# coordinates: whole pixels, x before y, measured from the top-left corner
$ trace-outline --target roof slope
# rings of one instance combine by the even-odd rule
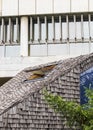
[[[63,61],[62,60],[55,62],[50,63],[43,65],[41,65],[33,67],[29,68],[31,67],[25,69],[19,73],[13,78],[2,86],[0,88],[0,114],[4,113],[6,111],[10,108],[22,101],[30,95],[38,91],[49,84],[50,83],[54,81],[55,79],[61,75],[65,75],[63,74],[67,73],[73,68],[79,64],[83,64],[83,62],[90,58],[93,59],[93,54],[88,55],[80,56],[79,57],[67,59]],[[44,75],[41,72],[39,73],[38,74],[38,70],[43,71]],[[33,76],[40,76],[38,77],[34,77],[33,79]],[[46,68],[52,68],[47,70],[46,69]],[[89,62],[91,62],[90,60]],[[31,76],[31,80],[30,78]]]

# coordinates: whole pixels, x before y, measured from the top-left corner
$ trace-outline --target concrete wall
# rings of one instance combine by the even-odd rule
[[[55,55],[60,56],[60,55],[62,56],[66,55],[71,56],[73,55],[78,56],[84,54],[82,55],[87,54],[88,54],[93,52],[93,43],[73,43],[67,44],[67,43],[65,44],[41,44],[33,45],[29,45],[29,49],[30,53],[29,51],[29,56],[33,57],[36,56],[34,57],[50,56],[57,56]],[[23,56],[23,53],[25,56],[25,53],[27,57],[28,55],[27,53],[28,51],[27,47],[24,46],[22,46],[24,42],[21,45],[22,50],[21,48],[20,50],[20,46],[18,45],[13,46],[13,45],[0,46],[0,57],[18,57]],[[24,49],[22,48],[24,47]],[[21,54],[20,53],[21,50]]]
[[[18,15],[18,9],[19,11],[18,6],[18,0],[2,0],[2,16],[8,16],[15,15],[13,16]]]
[[[36,4],[35,1],[36,0],[19,0],[19,15],[30,14],[35,14],[35,5],[36,7],[35,3]]]
[[[0,17],[2,14],[2,0],[0,0]]]
[[[86,12],[90,10],[88,6],[89,6],[89,0],[83,0],[85,1],[79,0],[71,0],[71,12]]]
[[[0,55],[0,78],[5,77],[13,77],[22,70],[27,67],[35,66],[51,62],[57,61],[61,59],[65,59],[69,57],[70,56],[54,56],[50,57],[52,56],[44,57],[46,56],[40,57],[1,57]]]
[[[56,13],[64,13],[68,12],[66,13],[75,12],[84,12],[93,11],[93,0],[83,0],[85,1],[79,0],[26,0],[28,1],[24,0],[0,0],[0,13],[2,9],[2,16],[8,16],[19,15],[23,15],[40,14],[48,14],[53,13],[51,14]]]
[[[50,56],[63,55],[61,56],[67,55],[71,56],[73,55],[77,56],[91,53],[92,51],[93,53],[93,43],[73,43],[67,44],[68,43],[64,44],[50,44],[46,45],[48,44],[40,45],[30,45],[30,56]]]
[[[48,44],[38,45],[30,45],[30,56],[32,57],[26,57],[28,56],[23,57],[22,55],[20,58],[20,46],[0,46],[0,77],[11,77],[15,76],[18,72],[27,67],[32,66],[38,65],[41,64],[55,61],[66,58],[71,57],[79,56],[80,55],[84,54],[88,54],[92,52],[93,52],[93,43],[89,44],[90,43],[73,43],[71,44]]]
[[[14,45],[8,45],[10,46],[7,45],[5,46],[0,46],[0,57],[16,57],[20,56],[20,46],[18,45],[12,46]]]

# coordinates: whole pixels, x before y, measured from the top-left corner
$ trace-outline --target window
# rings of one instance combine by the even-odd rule
[[[2,24],[2,20],[0,18],[0,44],[2,40],[1,36]]]
[[[5,19],[4,24],[4,41],[5,43],[9,43],[10,41],[10,32],[9,23],[9,19]]]
[[[46,37],[46,29],[45,20],[43,16],[41,19],[40,17],[40,23],[41,31],[40,35],[41,33],[41,41],[45,41]]]
[[[54,22],[55,20],[55,40],[60,40],[60,26],[59,17],[55,17]]]
[[[69,38],[70,40],[74,40],[75,38],[75,17],[73,16],[69,16]]]
[[[63,16],[62,19],[62,37],[63,41],[67,39],[67,30],[68,32],[67,27],[66,16]]]
[[[81,40],[82,35],[81,34],[81,15],[77,16],[76,17],[76,38],[77,40]]]
[[[1,18],[0,23],[0,39],[1,43],[9,43],[7,44],[12,43],[18,43],[19,41],[19,33],[20,35],[19,30],[19,25],[20,27],[18,18]]]
[[[90,18],[90,36],[93,40],[93,15],[91,15]]]
[[[90,39],[89,38],[89,22],[88,15],[84,15],[86,16],[83,16],[83,28],[84,36],[84,40]]]
[[[19,22],[18,18],[13,18],[12,21],[12,42],[15,43],[19,41]]]
[[[49,17],[47,21],[48,25],[48,41],[52,41],[53,39],[53,26],[52,21],[52,17],[50,17],[50,19]]]
[[[91,16],[89,20],[89,15],[90,14],[66,14],[63,15],[59,14],[61,15],[40,16],[34,16],[30,17],[30,21],[29,26],[30,26],[29,31],[30,42],[31,41],[35,43],[58,43],[63,42],[61,43],[70,42],[83,42],[87,40],[88,42],[90,36],[91,37],[93,38],[93,15],[90,15]]]
[[[38,37],[39,33],[38,35],[39,30],[38,32],[38,27],[37,18],[34,18],[33,21],[33,35],[34,41],[38,41]]]

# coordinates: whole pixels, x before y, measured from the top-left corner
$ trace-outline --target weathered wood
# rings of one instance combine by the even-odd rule
[[[55,114],[47,105],[45,101],[42,93],[42,89],[45,88],[50,92],[57,94],[58,94],[63,97],[67,100],[71,100],[75,99],[78,103],[80,96],[79,98],[80,93],[79,88],[79,83],[80,73],[84,71],[93,66],[93,53],[89,55],[80,56],[75,58],[68,59],[63,61],[59,61],[55,63],[54,62],[52,67],[52,63],[35,67],[27,68],[26,70],[28,71],[23,70],[13,78],[2,86],[1,85],[0,92],[0,129],[3,130],[31,130],[61,130],[64,128],[68,130],[68,129],[65,124],[65,120],[64,118],[60,119],[60,115],[59,114]],[[38,76],[38,74],[34,73],[34,74],[32,73],[36,70],[40,70],[45,72],[44,78],[40,80],[35,79],[30,82],[23,82],[26,80],[32,75],[34,76]]]

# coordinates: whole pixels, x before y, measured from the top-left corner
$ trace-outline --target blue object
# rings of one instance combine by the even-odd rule
[[[88,100],[86,96],[85,95],[85,88],[93,88],[93,67],[91,68],[86,71],[82,73],[81,72],[80,79],[80,103],[83,104],[87,103]]]

